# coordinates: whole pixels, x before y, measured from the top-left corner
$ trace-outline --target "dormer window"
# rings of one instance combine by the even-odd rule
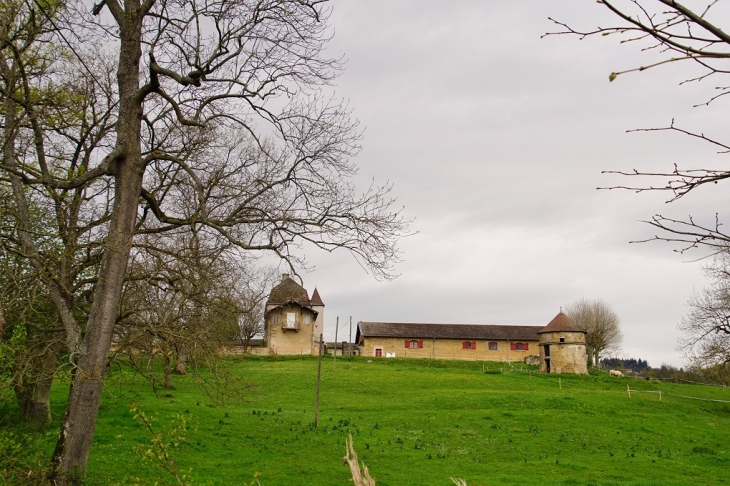
[[[311,322],[311,316],[305,314],[303,317],[303,323],[306,324],[310,324]]]
[[[279,324],[280,320],[279,319],[279,314],[274,314],[271,319],[273,324]]]

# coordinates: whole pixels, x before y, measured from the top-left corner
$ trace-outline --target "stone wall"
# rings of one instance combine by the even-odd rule
[[[312,312],[299,306],[290,304],[274,311],[268,314],[267,319],[267,327],[266,338],[269,354],[280,355],[318,354],[318,348],[314,342],[320,335],[314,336],[315,330],[318,327],[316,318]],[[287,313],[295,313],[297,321],[298,330],[291,330],[283,329],[283,325],[286,321],[286,317]],[[279,316],[279,323],[274,322],[276,314]],[[309,316],[309,323],[305,323],[304,316]]]
[[[577,332],[554,332],[540,334],[540,356],[541,360],[540,371],[544,372],[548,371],[547,363],[546,346],[549,346],[550,373],[588,374],[587,365],[587,359],[585,341],[585,334]]]
[[[376,349],[382,349],[382,357],[394,353],[396,357],[472,360],[503,361],[523,361],[525,357],[536,354],[538,345],[538,341],[520,341],[527,344],[528,350],[511,350],[509,342],[502,340],[495,340],[498,346],[498,350],[489,350],[488,345],[490,341],[480,340],[472,340],[468,342],[476,343],[475,349],[463,349],[463,342],[468,340],[446,339],[413,339],[422,343],[422,348],[406,348],[405,344],[406,338],[393,338],[365,337],[362,347],[362,356],[372,357],[376,356]]]

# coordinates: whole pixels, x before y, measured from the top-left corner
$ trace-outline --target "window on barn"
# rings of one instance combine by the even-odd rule
[[[496,342],[489,342],[488,347],[488,349],[494,351],[498,350],[498,343]]]
[[[383,352],[382,348],[376,348],[375,351],[375,356],[378,357],[382,357]]]
[[[462,342],[462,349],[476,349],[476,342],[467,341],[463,341],[465,342]]]
[[[514,343],[514,350],[528,350],[528,344],[526,343],[525,343],[518,342]]]
[[[418,341],[416,340],[410,340],[409,343],[409,348],[416,349],[418,348]]]

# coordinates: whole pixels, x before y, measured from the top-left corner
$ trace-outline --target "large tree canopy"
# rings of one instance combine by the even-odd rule
[[[283,0],[180,0],[104,0],[93,6],[81,2],[53,3],[16,0],[7,3],[0,33],[0,75],[4,142],[1,178],[12,190],[17,222],[15,251],[30,261],[44,284],[62,325],[75,376],[54,458],[57,483],[75,480],[68,472],[85,468],[91,445],[108,353],[113,337],[131,250],[135,246],[173,247],[164,241],[192,232],[212,244],[248,252],[270,251],[297,269],[307,264],[299,247],[305,244],[327,250],[345,249],[378,278],[394,278],[398,239],[407,233],[408,224],[394,208],[390,185],[376,186],[359,193],[353,182],[360,132],[346,105],[324,91],[342,68],[337,59],[326,55],[328,7],[321,1]],[[43,251],[34,232],[34,207],[45,208],[53,217],[53,251]]]

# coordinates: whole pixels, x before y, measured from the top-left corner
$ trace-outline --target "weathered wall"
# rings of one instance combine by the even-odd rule
[[[526,356],[535,355],[538,351],[538,341],[520,341],[528,344],[528,350],[511,350],[508,341],[496,341],[499,347],[496,351],[488,349],[488,341],[481,340],[471,341],[476,343],[476,349],[462,349],[463,340],[449,339],[423,339],[423,348],[405,348],[405,338],[393,338],[365,337],[363,343],[362,356],[375,357],[377,347],[381,348],[383,357],[388,353],[395,353],[395,357],[473,360],[502,361],[522,361]]]
[[[540,371],[547,372],[547,359],[545,346],[549,346],[550,360],[550,373],[588,374],[587,365],[587,359],[584,333],[570,332],[554,332],[540,334]],[[564,342],[560,342],[560,338],[564,338]]]
[[[320,336],[317,330],[315,339],[315,329],[321,329],[322,317],[321,313],[316,320],[313,312],[296,305],[289,304],[268,314],[266,336],[269,354],[280,355],[313,354],[317,354],[318,348],[314,342]],[[299,330],[286,330],[281,327],[286,321],[286,314],[291,312],[295,313]],[[304,315],[310,315],[309,325],[304,323]],[[279,314],[279,322],[274,324],[274,317]]]
[[[321,333],[323,333],[324,317],[324,306],[313,305],[312,308],[314,310],[318,313],[312,329],[312,339],[314,342],[318,342]],[[318,354],[318,345],[314,343],[312,354]]]

